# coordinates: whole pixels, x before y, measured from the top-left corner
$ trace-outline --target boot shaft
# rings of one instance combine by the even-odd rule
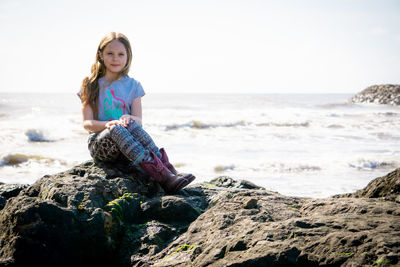
[[[161,184],[165,182],[172,174],[164,165],[158,157],[152,152],[151,153],[152,161],[143,161],[139,163],[143,170],[145,171],[159,183]]]
[[[172,173],[168,169],[155,154],[151,151],[151,156],[153,159],[153,161],[144,161],[139,164],[145,172],[146,172],[158,182],[167,194],[174,194],[180,190],[194,180],[194,177],[188,177],[191,179],[187,179],[180,175],[176,175]]]
[[[161,160],[165,167],[166,166],[173,174],[177,175],[178,173],[174,167],[169,161],[169,159],[164,148],[161,148],[159,151],[162,157],[161,156]]]

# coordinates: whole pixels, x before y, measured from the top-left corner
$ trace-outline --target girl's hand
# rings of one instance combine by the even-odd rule
[[[126,125],[130,125],[129,124],[131,120],[140,124],[141,124],[141,118],[137,117],[138,116],[128,115],[124,115],[120,117],[119,120],[120,121],[124,124]]]
[[[120,117],[119,120],[119,121],[127,126],[130,122],[130,120],[134,120],[131,115],[124,115]]]
[[[122,121],[118,120],[113,120],[111,121],[110,121],[105,124],[106,128],[108,128],[108,129],[112,127],[114,125],[120,125],[124,127],[125,127],[128,125]]]

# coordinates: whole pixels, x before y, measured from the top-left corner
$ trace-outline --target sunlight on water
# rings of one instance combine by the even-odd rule
[[[145,129],[150,133],[159,147],[165,147],[171,160],[181,171],[195,174],[198,182],[206,181],[221,175],[228,175],[235,179],[246,179],[280,193],[291,195],[323,197],[339,193],[350,192],[365,186],[369,181],[400,166],[400,149],[398,143],[400,139],[400,107],[351,104],[347,102],[351,95],[206,95],[198,94],[156,95],[148,94],[143,99],[143,120]],[[0,182],[15,183],[32,183],[43,175],[63,171],[83,161],[90,159],[86,144],[87,134],[81,126],[80,101],[74,94],[68,95],[45,94],[41,95],[13,94],[0,94],[0,125],[3,130],[0,134]]]

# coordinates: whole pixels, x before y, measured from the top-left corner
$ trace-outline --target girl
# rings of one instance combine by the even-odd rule
[[[141,84],[134,79],[129,77],[128,74],[132,59],[132,50],[127,37],[120,33],[111,32],[102,39],[97,50],[95,63],[91,66],[91,75],[83,80],[80,92],[78,94],[82,102],[83,126],[90,133],[88,141],[88,148],[93,159],[101,161],[114,161],[126,159],[139,170],[145,172],[155,179],[168,194],[174,194],[193,181],[195,177],[190,174],[178,174],[174,167],[169,163],[168,157],[164,149],[158,149],[150,136],[142,127],[142,114],[141,97],[145,94]]]

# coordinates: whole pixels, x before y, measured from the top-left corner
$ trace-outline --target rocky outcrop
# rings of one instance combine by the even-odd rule
[[[373,180],[364,188],[353,193],[346,194],[334,196],[337,197],[343,197],[366,198],[379,198],[383,200],[387,200],[396,202],[400,204],[400,169],[397,169],[382,177],[377,178]]]
[[[211,208],[201,215],[190,226],[187,231],[165,249],[151,258],[133,256],[134,266],[297,266],[389,266],[391,264],[399,264],[400,256],[400,204],[380,199],[356,198],[334,198],[316,199],[289,197],[262,190],[250,190],[228,189],[222,194]]]
[[[248,266],[388,266],[400,263],[400,203],[396,202],[398,190],[389,187],[398,185],[400,168],[377,184],[382,194],[338,196],[332,198],[316,199],[284,196],[264,189],[247,181],[236,181],[228,177],[219,177],[207,183],[193,184],[176,195],[165,195],[156,183],[149,178],[119,166],[103,165],[88,161],[65,172],[50,176],[44,176],[31,186],[21,189],[19,194],[6,197],[6,204],[0,213],[0,266],[28,266],[37,264],[43,266]]]
[[[383,85],[374,85],[367,88],[350,99],[354,103],[374,103],[379,104],[396,105],[400,105],[400,85],[385,84]]]
[[[27,185],[15,184],[5,184],[0,182],[0,209],[1,211],[4,207],[6,203],[7,199],[17,196],[20,192],[22,190],[25,188],[27,188]]]
[[[169,196],[164,195],[158,185],[148,178],[142,176],[132,170],[121,171],[124,166],[112,166],[88,161],[69,170],[52,176],[44,176],[31,186],[21,191],[17,196],[8,198],[6,205],[0,213],[0,266],[29,266],[37,264],[43,266],[105,266],[129,266],[131,254],[149,254],[158,252],[176,237],[186,231],[188,224],[207,208],[206,193],[197,189],[188,190],[192,193],[186,196],[183,190],[181,195]]]

